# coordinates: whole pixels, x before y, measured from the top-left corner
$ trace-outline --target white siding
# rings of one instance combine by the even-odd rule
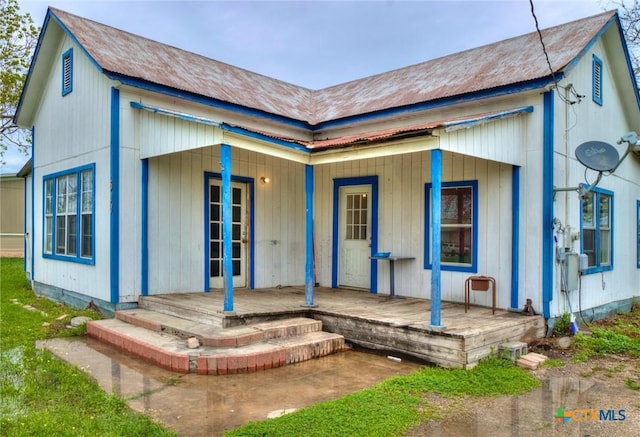
[[[333,180],[339,178],[377,175],[379,184],[379,219],[378,248],[382,251],[389,251],[399,255],[414,256],[415,260],[396,263],[396,292],[401,295],[430,298],[430,270],[424,270],[424,184],[430,182],[430,151],[390,157],[317,166],[315,181],[317,187],[315,199],[316,265],[320,284],[328,287],[331,283],[331,268],[333,201]],[[499,306],[508,307],[511,272],[511,166],[444,152],[443,159],[443,181],[478,180],[479,226],[478,274],[494,276],[498,282]],[[473,273],[442,271],[442,299],[452,301],[463,301],[464,280]],[[389,293],[388,263],[378,262],[378,292]],[[486,305],[491,303],[482,292],[474,296],[474,301]]]
[[[38,219],[34,230],[35,252],[35,280],[42,283],[109,301],[110,297],[109,266],[109,233],[110,171],[109,167],[110,83],[83,54],[82,50],[66,36],[58,48],[34,123],[35,131],[34,165],[33,174],[35,181],[35,215]],[[43,233],[42,223],[43,211],[43,176],[95,162],[95,266],[42,258]],[[61,55],[72,47],[74,51],[73,62],[73,91],[63,98],[61,91]]]
[[[558,99],[556,105],[556,132],[554,180],[556,187],[573,187],[581,183],[594,182],[597,176],[596,172],[587,169],[575,159],[574,151],[582,142],[598,140],[611,144],[623,155],[627,145],[617,145],[616,141],[623,135],[633,129],[634,120],[629,120],[628,116],[620,102],[621,97],[611,70],[613,60],[609,58],[600,40],[586,53],[567,78],[565,83],[572,83],[579,94],[586,95],[582,102],[572,105],[565,105]],[[609,303],[640,296],[640,271],[637,267],[636,250],[636,202],[640,197],[640,160],[633,156],[628,156],[613,175],[603,177],[598,187],[613,191],[614,224],[613,229],[613,270],[581,276],[581,292],[576,291],[565,294],[560,292],[560,269],[556,262],[554,300],[551,308],[552,316],[558,316],[565,312],[582,310],[587,321],[592,312],[587,309],[605,305]],[[577,192],[557,193],[553,211],[564,225],[579,231],[580,221],[580,204]],[[592,54],[603,60],[603,106],[592,101]],[[580,242],[575,242],[574,251],[580,252]],[[563,234],[558,233],[559,240]]]
[[[149,288],[151,293],[202,291],[204,287],[204,184],[205,172],[220,173],[219,147],[215,146],[192,151],[149,159]],[[239,149],[232,149],[232,175],[254,179],[255,257],[255,286],[259,288],[303,284],[305,271],[305,207],[304,166],[302,165]],[[270,177],[270,183],[265,185],[259,183],[260,176]]]

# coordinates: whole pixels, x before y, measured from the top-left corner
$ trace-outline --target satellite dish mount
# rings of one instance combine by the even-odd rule
[[[614,173],[617,168],[631,151],[640,151],[640,142],[635,132],[631,132],[624,135],[621,139],[617,141],[617,144],[628,143],[628,147],[621,159],[615,147],[607,143],[599,141],[588,141],[578,146],[574,152],[578,161],[587,168],[598,172],[598,176],[596,180],[593,184],[582,184],[578,187],[564,188],[555,188],[554,193],[558,191],[578,191],[580,198],[584,197],[594,188],[598,185],[603,175],[607,176]]]

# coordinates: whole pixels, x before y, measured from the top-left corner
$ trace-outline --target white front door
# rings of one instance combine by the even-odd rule
[[[339,269],[338,282],[339,286],[370,289],[370,269],[371,263],[369,258],[371,250],[371,185],[358,185],[340,187],[339,224]]]
[[[232,182],[231,198],[232,208],[232,253],[233,287],[243,288],[247,286],[247,266],[248,230],[248,218],[247,183]],[[223,241],[222,226],[222,180],[211,179],[209,190],[209,240],[210,250],[209,254],[210,288],[223,288],[223,269],[222,265],[223,251],[222,245]]]

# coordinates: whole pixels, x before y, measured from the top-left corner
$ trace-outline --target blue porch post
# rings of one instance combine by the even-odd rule
[[[516,310],[519,306],[519,269],[520,231],[520,167],[513,165],[512,170],[512,256],[511,281],[511,300],[510,307]]]
[[[431,248],[432,260],[431,283],[431,321],[430,328],[435,329],[446,329],[441,324],[441,199],[442,177],[442,151],[438,149],[431,150],[431,175],[432,187],[431,192],[432,236],[431,240],[432,244]]]
[[[315,284],[314,271],[313,246],[313,222],[314,218],[313,209],[314,177],[314,170],[313,166],[307,164],[305,167],[305,185],[306,207],[306,259],[305,282],[305,307],[315,307],[314,300],[314,288]]]
[[[232,251],[232,213],[231,190],[231,147],[226,144],[221,144],[221,165],[222,187],[222,199],[223,261],[222,259],[223,269],[224,312],[233,312],[234,308],[233,301],[233,274]]]
[[[110,235],[110,302],[115,304],[119,303],[120,259],[120,204],[119,200],[120,162],[120,90],[112,87],[111,92],[110,125],[110,172],[111,194]]]
[[[543,145],[542,158],[543,162],[542,179],[542,280],[543,314],[546,320],[550,318],[550,303],[553,299],[553,288],[554,280],[553,276],[554,262],[553,220],[554,214],[553,196],[554,192],[553,166],[554,160],[554,92],[551,90],[543,94]]]

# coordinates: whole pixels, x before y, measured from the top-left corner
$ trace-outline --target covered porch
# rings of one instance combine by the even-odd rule
[[[315,287],[315,307],[306,306],[304,286],[248,290],[244,289],[234,289],[234,312],[222,311],[225,294],[219,291],[204,293],[170,294],[141,297],[139,304],[141,308],[182,317],[196,318],[221,328],[253,324],[268,321],[296,317],[307,317],[322,321],[323,330],[343,335],[347,341],[360,346],[402,356],[409,356],[447,367],[473,367],[482,358],[497,350],[504,342],[519,341],[529,343],[545,336],[545,322],[542,316],[526,316],[511,311],[497,310],[494,315],[489,307],[472,306],[467,313],[462,303],[442,302],[441,309],[442,326],[435,328],[430,325],[432,305],[429,299],[397,297],[339,288]]]

